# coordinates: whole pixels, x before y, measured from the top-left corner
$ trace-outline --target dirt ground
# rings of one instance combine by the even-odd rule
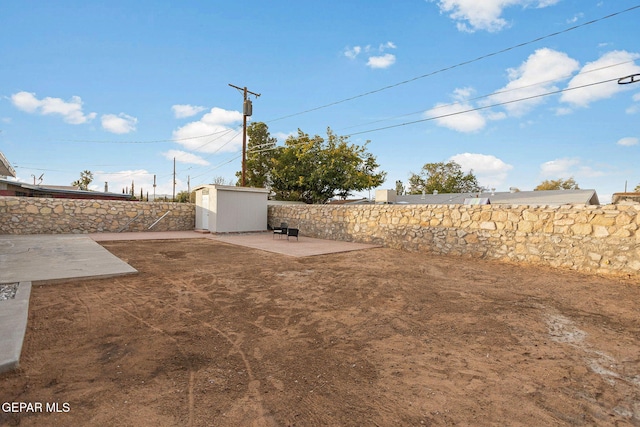
[[[0,375],[0,425],[41,426],[430,426],[457,425],[484,426],[640,426],[640,281],[582,275],[578,273],[400,251],[383,248],[303,258],[294,258],[203,239],[171,241],[107,242],[102,245],[140,271],[139,275],[38,286],[32,290],[28,327],[19,370]],[[6,402],[42,403],[42,412],[7,412]]]

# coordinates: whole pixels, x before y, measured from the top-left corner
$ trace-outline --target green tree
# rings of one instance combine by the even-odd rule
[[[335,196],[346,199],[352,191],[361,191],[379,186],[384,180],[386,173],[378,170],[379,166],[374,156],[366,151],[366,143],[362,146],[349,144],[348,137],[337,135],[328,127],[326,139],[316,135],[312,137],[299,130],[296,137],[291,136],[285,142],[284,146],[274,150],[273,165],[271,172],[272,188],[278,200],[303,201],[307,203],[323,203]]]
[[[274,161],[274,156],[277,138],[271,137],[267,125],[262,122],[253,122],[248,126],[247,131],[248,140],[247,151],[245,185],[251,187],[266,188],[271,189],[271,173]],[[242,185],[242,172],[240,171],[235,173],[238,180],[236,185]]]
[[[405,192],[404,185],[402,181],[401,180],[397,180],[396,183],[396,194],[399,195],[403,195]]]
[[[179,191],[177,195],[176,196],[176,202],[181,203],[187,203],[191,202],[191,195],[188,191],[184,190],[183,191]],[[195,194],[195,191],[191,193]]]
[[[634,192],[640,192],[640,184],[639,184],[634,188]]]
[[[569,190],[578,190],[579,187],[575,180],[571,177],[567,179],[546,180],[533,189],[534,191],[557,190],[562,190],[560,189]]]
[[[79,179],[75,181],[70,185],[78,187],[82,190],[89,190],[89,188],[88,188],[90,184],[93,180],[93,173],[90,171],[86,170],[80,173],[80,179]]]
[[[425,164],[422,169],[418,174],[412,173],[409,179],[409,194],[433,193],[435,191],[441,193],[462,193],[482,191],[482,189],[479,185],[476,177],[472,171],[465,174],[462,170],[460,165],[454,161],[449,162],[429,163]]]

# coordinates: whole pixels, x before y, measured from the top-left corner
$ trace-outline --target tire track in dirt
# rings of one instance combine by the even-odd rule
[[[127,315],[154,331],[155,331],[166,337],[175,344],[176,348],[180,353],[185,361],[190,360],[184,351],[176,338],[172,336],[163,329],[156,326],[121,306],[114,304],[116,303],[106,302],[112,307],[123,312]],[[188,425],[189,427],[193,426],[193,414],[194,410],[193,405],[193,366],[188,366],[189,372],[187,393],[188,409]],[[120,284],[122,288],[127,289],[127,287]],[[100,298],[103,302],[104,299]]]
[[[262,426],[270,425],[265,416],[264,404],[260,390],[260,381],[255,378],[252,366],[247,355],[242,348],[243,339],[242,334],[237,334],[235,341],[231,335],[226,333],[211,323],[205,321],[200,324],[214,331],[224,338],[232,347],[242,360],[247,372],[248,380],[248,385],[246,393],[240,400],[243,404],[237,405],[230,411],[235,419],[242,420],[252,420],[253,425]],[[208,292],[204,292],[193,284],[194,278],[187,280],[180,278],[180,284],[191,291],[196,295],[216,305],[216,301],[211,298]],[[179,308],[179,312],[192,317],[192,313]],[[257,417],[250,415],[253,410],[257,413]],[[201,273],[195,272],[194,277]],[[252,411],[246,410],[250,407]]]
[[[205,321],[200,324],[214,331],[228,342],[234,351],[241,359],[245,367],[248,378],[248,384],[247,389],[240,401],[243,405],[235,405],[231,412],[237,420],[251,420],[261,426],[270,425],[265,416],[264,404],[260,390],[260,381],[256,379],[249,359],[240,345],[244,342],[240,333],[235,341],[231,335],[224,332],[213,324]],[[175,304],[168,303],[157,297],[152,297],[123,283],[116,283],[123,289],[139,296],[143,296],[165,307],[169,306],[178,312],[188,317],[193,317],[193,313]],[[194,389],[196,381],[196,372],[190,367],[188,394],[190,426],[192,425],[195,409]],[[149,327],[169,337],[174,343],[184,358],[188,360],[187,356],[178,343],[177,339],[143,319],[120,307],[117,307]],[[192,280],[186,280],[181,278],[179,283],[193,293],[215,305],[216,303],[209,295],[192,284]]]
[[[76,298],[84,308],[86,315],[86,325],[87,329],[90,329],[92,324],[91,313],[89,306],[78,294],[79,293],[74,294]],[[88,289],[86,285],[84,285],[85,290],[88,294]]]

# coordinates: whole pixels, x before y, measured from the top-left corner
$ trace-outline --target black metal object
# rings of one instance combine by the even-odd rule
[[[640,74],[634,74],[618,79],[618,84],[622,85],[631,84],[635,83],[640,82]]]
[[[286,232],[287,238],[288,241],[289,239],[289,237],[296,237],[296,240],[298,240],[298,238],[299,230],[296,228],[288,228]]]

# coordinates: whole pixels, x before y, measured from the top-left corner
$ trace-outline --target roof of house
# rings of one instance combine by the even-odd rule
[[[32,194],[45,195],[56,195],[83,198],[106,198],[127,200],[131,199],[131,195],[127,194],[93,191],[81,190],[77,187],[71,186],[40,185],[36,185],[0,178],[0,183],[20,188]]]
[[[545,191],[494,192],[468,193],[426,194],[396,196],[395,204],[465,204],[465,199],[488,199],[489,204],[533,205],[556,205],[575,204],[596,205],[600,204],[597,194],[595,190],[547,190]]]
[[[3,154],[4,153],[0,152],[0,176],[8,177],[7,176],[15,177],[16,173],[15,171],[6,158]]]

